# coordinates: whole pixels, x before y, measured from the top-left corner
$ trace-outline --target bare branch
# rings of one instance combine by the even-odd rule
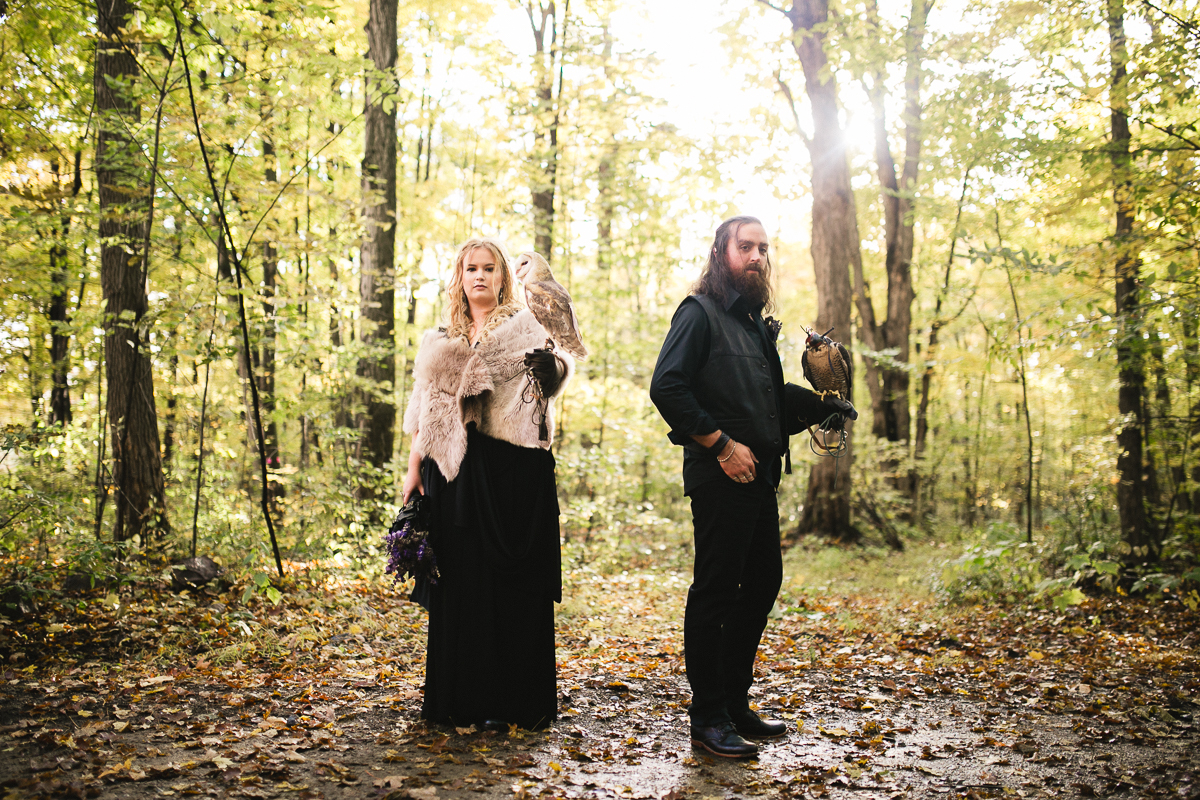
[[[782,8],[773,4],[767,0],[756,0],[760,3],[786,16],[788,12]]]
[[[1193,37],[1200,38],[1200,26],[1194,22],[1183,18],[1171,12],[1157,6],[1149,0],[1142,0],[1142,4],[1155,11],[1161,14],[1166,18],[1170,20]]]
[[[812,141],[803,130],[796,107],[793,94],[788,84],[783,80],[781,71],[777,71],[774,76],[780,91],[784,96],[792,113],[798,137],[803,141],[806,146],[811,149],[812,145]],[[766,0],[760,0],[761,3]]]

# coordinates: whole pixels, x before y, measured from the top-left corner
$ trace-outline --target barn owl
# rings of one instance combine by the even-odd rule
[[[516,260],[515,267],[516,278],[524,285],[526,304],[537,320],[547,332],[552,340],[548,345],[557,344],[576,359],[581,360],[586,358],[588,351],[583,343],[570,295],[555,279],[546,260],[537,253],[531,251],[521,253]]]

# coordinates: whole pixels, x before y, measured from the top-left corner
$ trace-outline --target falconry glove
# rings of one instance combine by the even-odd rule
[[[845,421],[858,419],[858,412],[850,402],[831,395],[822,399],[823,415],[818,425],[819,429],[824,430],[839,431],[843,429]]]
[[[537,349],[525,355],[524,360],[525,365],[539,385],[542,397],[551,397],[557,390],[561,383],[558,358],[548,349]]]
[[[858,418],[858,412],[850,402],[832,395],[823,396],[800,385],[789,383],[785,385],[785,396],[788,413],[788,435],[797,435],[812,426],[818,426],[825,430],[840,430],[847,419],[854,420]]]

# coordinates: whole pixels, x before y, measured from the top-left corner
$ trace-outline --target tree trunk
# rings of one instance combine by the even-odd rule
[[[57,202],[61,210],[58,229],[54,231],[49,257],[51,296],[47,313],[51,328],[50,358],[52,383],[48,424],[68,425],[72,420],[71,400],[67,378],[70,367],[69,351],[71,338],[67,288],[69,276],[67,261],[69,254],[67,242],[71,221],[68,200],[64,197]],[[71,198],[76,198],[82,187],[82,151],[77,150],[75,154]],[[59,171],[58,163],[54,162],[51,166],[57,180]]]
[[[263,444],[268,470],[278,470],[281,464],[276,414],[276,356],[277,308],[275,298],[277,293],[278,255],[273,239],[274,227],[268,225],[262,246],[262,263],[263,267],[262,289],[263,326],[259,364],[256,376],[260,396],[263,431]],[[274,146],[271,138],[263,137],[264,176],[267,185],[271,190],[278,185]],[[271,514],[279,519],[279,501],[285,494],[284,484],[270,478],[267,493]],[[269,123],[269,115],[264,114],[264,129]]]
[[[274,414],[276,409],[275,389],[276,337],[276,305],[275,298],[277,290],[278,256],[275,244],[271,239],[274,231],[268,228],[262,247],[263,278],[262,283],[262,305],[264,318],[258,379],[264,420],[264,439],[268,467],[276,470],[280,465],[277,425]],[[278,185],[273,141],[264,138],[263,153],[265,163],[265,180],[270,190]],[[272,487],[273,498],[279,487]]]
[[[147,310],[145,262],[139,246],[145,239],[147,222],[141,184],[141,151],[124,131],[135,127],[140,111],[119,85],[133,83],[139,76],[134,54],[120,38],[121,29],[132,25],[130,18],[137,8],[127,0],[97,3],[98,40],[95,64],[95,105],[97,117],[96,169],[100,210],[101,280],[104,302],[105,354],[116,510],[113,537],[117,542],[168,531],[147,325],[143,320]]]
[[[812,164],[812,252],[818,297],[817,329],[822,332],[832,328],[834,338],[846,342],[852,338],[850,269],[862,270],[855,202],[850,183],[845,141],[838,117],[837,85],[824,50],[824,28],[829,16],[827,0],[796,0],[787,13],[794,32],[793,44],[805,76],[806,91],[812,108],[813,136],[807,141]],[[852,524],[850,510],[852,451],[853,436],[840,459],[822,458],[812,469],[799,530],[850,541],[859,536]]]
[[[1172,445],[1177,439],[1172,430],[1170,393],[1163,344],[1155,327],[1151,325],[1149,329],[1149,352],[1154,378],[1154,401],[1151,405],[1149,391],[1143,399],[1142,431],[1146,472],[1147,476],[1145,498],[1150,508],[1162,508],[1164,503],[1154,445],[1156,428],[1158,432],[1158,453],[1168,476],[1171,462]]]
[[[365,415],[361,421],[362,443],[365,459],[376,468],[383,468],[392,458],[396,412],[392,397],[395,378],[394,283],[396,192],[396,81],[394,70],[397,54],[397,0],[371,0],[367,27],[368,57],[372,63],[367,82],[365,117],[365,146],[362,170],[366,228],[361,248],[360,296],[363,340],[367,351],[358,364],[357,373],[369,386]]]
[[[964,176],[947,258],[942,286],[936,297],[934,315],[930,328],[922,374],[920,396],[915,427],[914,458],[919,463],[924,456],[927,442],[928,428],[928,409],[939,344],[939,332],[950,321],[942,317],[943,304],[949,292],[953,264],[964,203],[972,167],[968,167]],[[914,497],[921,492],[919,474],[914,471],[913,484]]]
[[[933,0],[913,0],[905,36],[905,63],[904,160],[899,175],[891,152],[885,107],[886,93],[884,69],[877,69],[869,90],[874,110],[876,161],[885,215],[885,263],[888,285],[886,319],[877,323],[870,289],[863,272],[861,258],[854,263],[855,297],[860,319],[859,339],[873,352],[889,351],[886,361],[864,356],[865,378],[871,397],[873,434],[890,442],[908,442],[910,437],[909,373],[905,366],[910,360],[911,307],[914,296],[911,275],[911,264],[914,246],[915,196],[919,172],[922,109],[920,96],[926,20]],[[892,485],[912,497],[915,487],[908,472],[898,473],[896,463],[885,464]]]
[[[237,366],[242,403],[241,415],[246,427],[246,449],[254,448],[257,440],[249,383],[255,375],[258,358],[257,353],[247,353],[241,334],[234,332],[234,345],[237,350]],[[229,291],[234,293],[233,298],[225,297],[229,304],[228,312],[232,318],[237,319],[239,314],[236,293],[237,292],[233,261],[224,236],[219,236],[216,243],[218,290],[225,294],[219,287],[227,285]],[[214,222],[219,226],[219,222],[214,211]]]
[[[1125,41],[1123,0],[1108,0],[1107,19],[1110,42],[1111,81],[1110,90],[1111,130],[1111,158],[1116,219],[1113,243],[1116,251],[1115,274],[1115,309],[1119,327],[1117,350],[1119,384],[1118,405],[1121,421],[1117,438],[1118,450],[1117,467],[1118,473],[1117,498],[1122,538],[1132,549],[1130,558],[1136,562],[1156,555],[1156,541],[1146,509],[1146,477],[1143,447],[1143,426],[1145,379],[1139,320],[1139,277],[1140,263],[1134,233],[1134,210],[1132,204],[1130,137],[1128,120],[1127,54]]]
[[[176,443],[177,411],[178,364],[179,358],[176,352],[170,359],[170,380],[166,402],[166,413],[164,421],[162,456],[165,479],[172,476],[174,454]]]
[[[52,383],[49,408],[48,425],[60,424],[65,427],[72,421],[71,403],[67,377],[70,368],[69,351],[70,338],[67,288],[69,275],[67,264],[68,251],[64,242],[56,235],[49,253],[51,293],[47,314],[51,330],[50,354]],[[63,238],[66,233],[64,221]]]
[[[1185,366],[1186,397],[1191,398],[1185,430],[1187,434],[1186,442],[1200,442],[1200,396],[1195,391],[1200,385],[1200,341],[1196,316],[1185,309],[1181,317],[1181,325],[1183,336],[1183,354]],[[1190,471],[1191,493],[1185,491],[1180,497],[1180,511],[1200,512],[1200,482],[1200,461],[1196,460],[1195,444],[1185,446],[1185,457],[1180,465],[1178,481],[1182,485],[1186,484],[1185,477]],[[1189,470],[1188,462],[1189,458],[1193,463]]]
[[[534,108],[534,146],[531,196],[534,213],[534,249],[551,263],[553,254],[558,153],[558,132],[562,83],[562,47],[566,41],[560,42],[557,9],[554,0],[544,4],[539,0],[536,12],[532,2],[526,5],[535,43],[536,97]],[[569,0],[565,0],[562,17],[564,36],[569,9]],[[558,67],[558,92],[555,91],[556,63]]]

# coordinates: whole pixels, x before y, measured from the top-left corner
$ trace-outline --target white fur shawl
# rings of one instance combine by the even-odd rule
[[[534,403],[524,402],[528,383],[523,356],[546,345],[547,334],[529,310],[522,310],[496,328],[473,349],[462,339],[449,340],[440,329],[426,332],[414,363],[414,388],[404,416],[403,431],[413,437],[413,447],[421,454],[432,457],[447,480],[456,478],[467,447],[467,423],[475,422],[480,433],[521,446],[549,448],[551,441],[540,441]],[[558,349],[554,352],[565,370],[563,381],[547,406],[546,425],[553,439],[553,403],[574,372],[574,360]]]

